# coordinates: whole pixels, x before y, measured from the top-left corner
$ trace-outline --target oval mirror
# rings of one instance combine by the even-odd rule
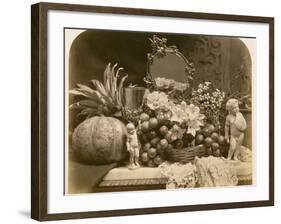
[[[158,37],[159,36],[154,35],[153,38],[148,39],[151,41],[152,52],[147,55],[148,62],[147,65],[147,80],[153,81],[155,78],[160,77],[174,80],[178,82],[189,83],[192,78],[195,71],[193,64],[186,59],[182,53],[178,50],[176,46],[167,46],[167,39]]]
[[[170,79],[173,79],[178,82],[186,82],[185,67],[186,66],[182,59],[179,58],[177,54],[171,53],[167,53],[164,57],[160,58],[155,58],[150,66],[150,70],[151,78],[154,79],[158,77],[162,77]]]

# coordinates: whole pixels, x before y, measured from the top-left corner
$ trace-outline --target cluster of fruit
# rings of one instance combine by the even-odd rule
[[[175,126],[170,120],[172,115],[170,111],[163,111],[156,115],[152,115],[147,113],[142,113],[139,118],[140,122],[138,130],[138,135],[142,146],[140,152],[140,162],[145,166],[151,167],[155,167],[159,165],[167,159],[167,152],[176,148],[181,148],[185,146],[185,142],[182,137],[179,137],[176,133]]]
[[[226,157],[227,150],[227,146],[225,138],[217,132],[216,128],[211,124],[206,124],[201,130],[196,133],[195,144],[198,145],[204,145],[201,147],[204,147],[207,156],[212,155],[218,157],[222,156]]]

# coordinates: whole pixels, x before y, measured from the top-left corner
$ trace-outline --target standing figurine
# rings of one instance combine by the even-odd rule
[[[225,127],[225,137],[227,141],[230,145],[227,159],[230,160],[233,158],[234,160],[238,160],[238,156],[240,151],[240,148],[243,142],[244,138],[244,131],[246,130],[247,126],[246,120],[244,118],[241,112],[239,112],[239,104],[237,99],[229,99],[226,104],[226,109],[228,112],[228,114],[226,118]]]
[[[126,125],[127,131],[127,141],[126,146],[127,144],[127,149],[130,155],[130,159],[128,168],[131,169],[137,169],[140,167],[139,160],[139,156],[140,146],[136,130],[135,125],[131,123],[130,123]]]

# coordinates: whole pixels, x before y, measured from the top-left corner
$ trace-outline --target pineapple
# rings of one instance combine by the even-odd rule
[[[74,109],[76,108],[82,110],[78,115],[83,115],[89,118],[98,115],[121,117],[125,102],[123,86],[126,79],[128,75],[123,76],[118,85],[119,72],[124,68],[117,68],[117,64],[111,67],[110,62],[106,67],[104,74],[104,84],[97,80],[91,80],[90,82],[94,87],[94,89],[88,86],[81,84],[77,84],[77,88],[72,89],[69,93],[78,96],[82,96],[83,99],[70,105],[70,109]]]

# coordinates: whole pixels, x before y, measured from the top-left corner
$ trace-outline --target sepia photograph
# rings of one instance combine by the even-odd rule
[[[156,190],[189,190],[193,188],[209,188],[210,192],[215,188],[247,186],[255,184],[255,145],[252,138],[252,113],[254,101],[252,99],[252,84],[255,76],[256,38],[244,36],[222,36],[180,33],[159,32],[145,32],[98,29],[64,28],[64,137],[65,195],[90,193]]]
[[[174,11],[100,6],[47,3],[39,3],[32,6],[31,97],[32,107],[31,188],[31,217],[37,220],[51,220],[153,214],[270,206],[274,205],[274,17],[249,16],[200,12]]]

